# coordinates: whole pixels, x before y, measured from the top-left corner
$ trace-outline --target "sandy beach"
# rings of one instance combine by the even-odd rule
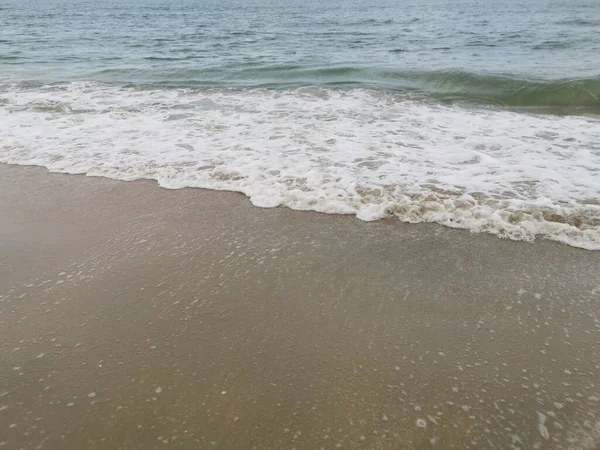
[[[600,438],[600,254],[542,240],[529,244],[427,224],[410,225],[394,220],[364,223],[353,217],[255,207],[241,194],[194,189],[166,190],[149,181],[121,182],[100,178],[55,174],[40,168],[0,165],[0,449],[9,449],[391,449],[598,449]]]

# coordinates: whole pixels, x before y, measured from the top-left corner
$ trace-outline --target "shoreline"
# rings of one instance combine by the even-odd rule
[[[0,165],[0,361],[0,378],[8,383],[0,391],[1,441],[9,448],[165,448],[358,448],[423,449],[510,448],[595,449],[600,442],[600,334],[598,309],[600,258],[598,253],[544,240],[529,244],[432,224],[406,224],[393,219],[366,223],[349,216],[253,207],[243,194],[194,188],[167,190],[146,179],[133,182],[50,173],[41,167]]]
[[[55,89],[11,89],[3,96],[6,101],[0,112],[5,127],[0,130],[0,139],[10,143],[0,151],[0,162],[15,164],[38,164],[57,172],[103,176],[119,180],[154,179],[164,188],[191,187],[242,192],[257,206],[272,207],[282,205],[293,209],[350,214],[368,222],[391,216],[408,223],[428,222],[525,241],[545,238],[592,250],[600,250],[600,208],[597,204],[599,188],[597,176],[600,165],[593,151],[600,138],[596,121],[590,117],[519,113],[501,109],[478,109],[397,98],[392,93],[351,90],[266,91],[260,90],[173,91],[160,89],[139,90],[129,87],[75,82]]]
[[[120,182],[154,183],[159,188],[176,191],[189,189],[213,192],[225,192],[242,195],[252,206],[263,209],[286,208],[295,211],[340,216],[350,216],[367,223],[387,221],[398,222],[405,225],[432,224],[476,234],[492,235],[498,239],[532,244],[541,241],[549,241],[588,251],[600,251],[600,248],[592,235],[594,229],[595,215],[588,218],[592,228],[587,228],[579,215],[573,212],[546,210],[542,208],[537,211],[531,211],[531,204],[522,211],[496,210],[483,202],[479,204],[472,196],[468,195],[450,200],[455,211],[460,211],[467,203],[472,210],[469,218],[451,215],[442,220],[436,217],[437,212],[444,202],[442,197],[429,201],[426,196],[418,200],[410,200],[407,204],[391,203],[386,207],[379,205],[369,213],[357,210],[347,210],[348,205],[336,211],[326,211],[313,206],[283,202],[274,206],[270,204],[256,204],[252,196],[244,189],[232,187],[209,187],[189,185],[164,185],[164,179],[143,177],[130,179],[105,173],[72,173],[53,170],[46,165],[15,162],[10,163],[0,162],[0,165],[39,168],[51,174],[99,178]],[[374,210],[379,210],[379,215],[388,208],[395,213],[388,212],[382,216],[370,217]],[[582,204],[587,207],[597,208],[599,202],[590,200]],[[480,214],[488,216],[484,223],[473,224],[481,220]],[[497,214],[503,218],[494,222],[491,217]],[[597,214],[590,209],[589,214]],[[472,200],[474,204],[468,203]]]

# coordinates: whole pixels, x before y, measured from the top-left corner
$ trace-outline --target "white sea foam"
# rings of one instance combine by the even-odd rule
[[[198,187],[243,192],[256,206],[271,207],[283,205],[296,209],[355,215],[364,221],[393,216],[407,222],[432,222],[529,242],[540,236],[587,249],[600,249],[600,119],[582,116],[558,116],[434,104],[396,94],[358,89],[345,91],[310,88],[282,91],[252,90],[195,91],[168,89],[143,90],[86,83],[73,83],[27,89],[16,85],[0,87],[0,161],[5,163],[42,165],[52,171],[103,176],[122,180],[153,179],[166,188]]]

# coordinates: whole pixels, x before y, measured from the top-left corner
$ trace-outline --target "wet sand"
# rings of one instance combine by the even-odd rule
[[[366,223],[350,217],[254,207],[239,194],[191,189],[169,191],[146,181],[126,183],[97,178],[51,174],[40,168],[0,166],[0,449],[338,449],[564,449],[597,449],[600,438],[600,254],[545,241],[528,244],[426,224],[408,225],[393,221]]]

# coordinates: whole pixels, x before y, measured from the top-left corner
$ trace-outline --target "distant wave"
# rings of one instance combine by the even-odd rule
[[[567,19],[563,20],[557,22],[557,24],[564,25],[591,26],[592,27],[600,26],[600,17],[599,19],[589,18],[575,18],[571,19]]]

